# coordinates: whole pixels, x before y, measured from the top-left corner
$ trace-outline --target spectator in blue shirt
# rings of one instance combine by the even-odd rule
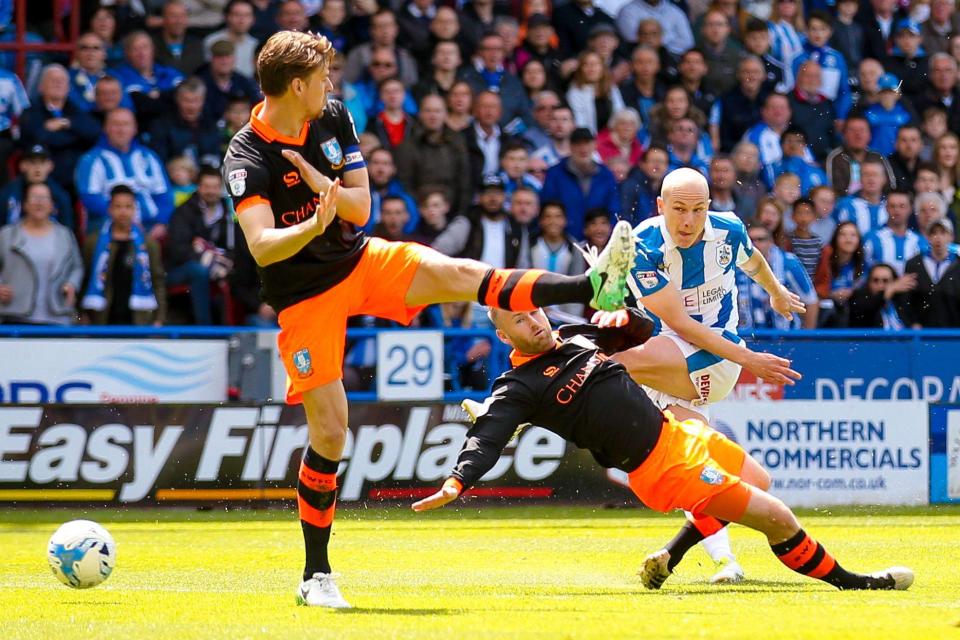
[[[786,172],[796,174],[800,180],[800,192],[801,196],[807,196],[814,187],[827,184],[827,177],[824,171],[809,158],[809,153],[804,132],[797,128],[789,127],[780,138],[783,156],[780,161],[773,164],[768,172],[764,172],[765,177],[772,176],[772,180],[767,184],[771,189],[777,177]]]
[[[87,229],[97,229],[107,216],[111,189],[118,184],[126,184],[136,193],[136,221],[148,231],[151,238],[156,240],[166,235],[166,228],[173,210],[173,192],[163,164],[155,152],[135,141],[137,130],[135,117],[128,109],[118,108],[108,114],[105,121],[103,138],[99,144],[80,158],[76,173],[76,185],[80,198],[88,213]]]
[[[113,70],[112,74],[120,80],[125,92],[133,101],[141,128],[146,128],[153,120],[161,115],[171,107],[173,91],[183,78],[182,74],[174,68],[156,64],[154,44],[149,35],[142,31],[135,31],[126,36],[123,43],[124,47],[125,62]]]
[[[572,133],[570,141],[570,157],[562,160],[548,170],[541,196],[542,201],[555,200],[562,202],[567,207],[568,223],[568,233],[580,241],[583,237],[583,227],[586,210],[596,207],[605,207],[613,216],[619,213],[619,201],[615,177],[611,171],[594,160],[596,148],[594,135],[587,128],[578,128]]]
[[[884,165],[880,162],[868,158],[861,165],[861,190],[854,195],[846,196],[839,201],[836,212],[838,224],[842,222],[854,222],[861,236],[865,236],[871,232],[880,228],[886,224],[888,215],[885,205],[884,191],[887,186],[887,173]]]
[[[864,115],[870,124],[871,132],[871,147],[880,154],[887,156],[893,153],[896,145],[897,131],[903,126],[914,121],[915,117],[911,109],[908,109],[900,98],[900,79],[891,73],[885,73],[878,82],[879,90],[879,101],[866,108]]]
[[[204,105],[204,116],[215,122],[221,119],[231,101],[245,98],[252,105],[263,99],[255,82],[234,70],[235,60],[235,48],[233,43],[227,40],[219,40],[211,46],[211,61],[198,75],[206,86],[206,95]]]
[[[814,329],[817,325],[819,306],[818,297],[810,277],[797,257],[792,253],[782,250],[774,244],[770,231],[762,225],[756,224],[750,227],[748,231],[753,246],[763,255],[777,279],[791,292],[799,296],[807,310],[802,314],[796,314],[789,320],[774,312],[770,304],[769,297],[762,287],[753,281],[741,270],[737,270],[738,302],[740,314],[740,326],[746,328],[763,328],[784,330],[801,328]]]
[[[795,77],[801,64],[807,60],[812,59],[819,63],[822,69],[822,81],[820,93],[830,100],[834,101],[838,121],[844,122],[852,106],[852,98],[848,81],[849,74],[846,61],[841,53],[827,44],[832,34],[833,19],[830,14],[822,11],[814,11],[809,15],[807,29],[807,40],[803,46],[803,51],[793,59],[792,68]]]
[[[781,138],[790,123],[791,111],[789,100],[783,94],[773,93],[766,97],[761,113],[761,121],[749,128],[744,135],[744,139],[757,146],[760,153],[760,162],[762,170],[767,177],[768,184],[772,185],[774,177],[773,165],[781,160],[783,156],[783,151],[781,145]]]
[[[691,118],[685,117],[673,122],[669,132],[667,149],[669,156],[669,171],[684,167],[692,168],[700,172],[706,177],[709,173],[709,164],[712,154],[705,156],[698,153],[700,131],[696,124]]]
[[[910,194],[905,191],[891,191],[887,197],[886,208],[888,216],[887,225],[866,235],[863,242],[867,264],[885,263],[891,266],[898,276],[903,274],[906,262],[916,255],[928,249],[928,243],[922,235],[908,228],[912,206]]]
[[[13,125],[15,121],[30,105],[26,92],[18,76],[7,70],[0,67],[0,185],[6,182],[7,176],[6,167],[8,159],[14,150],[13,133]]]
[[[92,31],[81,35],[77,42],[75,61],[69,70],[70,78],[70,101],[85,111],[89,112],[93,110],[95,105],[95,88],[98,81],[107,75],[106,62],[106,46],[103,40]],[[128,97],[124,96],[123,107],[132,108],[132,103]]]
[[[65,68],[58,64],[47,65],[42,74],[37,98],[34,104],[22,114],[20,121],[21,141],[25,146],[41,144],[48,148],[54,161],[53,177],[65,190],[73,187],[73,173],[79,157],[95,143],[100,133],[99,124],[92,116],[68,100],[69,90],[69,76]]]

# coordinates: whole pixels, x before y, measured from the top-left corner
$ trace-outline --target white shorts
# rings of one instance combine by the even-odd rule
[[[661,334],[677,345],[687,362],[689,376],[699,395],[697,399],[692,400],[682,399],[646,386],[643,387],[648,396],[661,410],[670,405],[677,405],[694,411],[709,419],[709,414],[706,406],[724,399],[732,391],[740,376],[741,366],[731,361],[725,360],[687,342],[675,334]],[[743,342],[738,338],[738,342]]]

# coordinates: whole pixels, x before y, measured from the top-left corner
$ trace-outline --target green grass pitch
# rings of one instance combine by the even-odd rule
[[[660,592],[645,591],[634,574],[644,556],[672,536],[683,517],[656,515],[644,510],[551,506],[501,507],[469,502],[454,510],[418,515],[401,508],[342,508],[335,523],[332,556],[344,595],[356,608],[343,613],[294,606],[294,594],[302,556],[299,527],[293,510],[206,512],[187,510],[5,510],[0,516],[0,638],[40,640],[112,638],[298,638],[379,640],[389,638],[485,639],[496,638],[743,638],[960,639],[960,508],[889,509],[867,508],[800,512],[802,522],[848,569],[875,570],[899,563],[914,568],[918,580],[909,592],[839,592],[822,583],[792,573],[778,563],[759,534],[735,526],[731,538],[749,577],[741,586],[715,587],[705,583],[713,568],[700,549],[694,549]],[[63,587],[50,573],[45,558],[46,540],[59,523],[83,516],[105,524],[118,542],[118,566],[109,581],[97,588],[80,592]]]

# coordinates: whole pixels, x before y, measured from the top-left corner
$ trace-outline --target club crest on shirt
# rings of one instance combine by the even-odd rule
[[[344,163],[343,153],[337,138],[331,138],[321,143],[321,149],[324,155],[334,169],[338,169],[342,167]]]
[[[700,480],[707,484],[716,486],[724,483],[724,478],[721,472],[709,466],[705,466],[701,471]]]
[[[304,378],[308,377],[313,373],[311,356],[308,349],[305,348],[293,353],[292,360],[300,378]]]
[[[232,195],[237,196],[241,196],[245,191],[245,179],[247,176],[247,171],[244,169],[239,169],[230,172],[228,175],[228,181]]]
[[[717,251],[717,262],[720,267],[725,268],[732,262],[732,246],[725,242],[718,246]]]

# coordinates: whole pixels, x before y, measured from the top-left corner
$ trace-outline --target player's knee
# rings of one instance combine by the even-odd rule
[[[755,486],[765,491],[769,490],[772,481],[768,472],[764,468],[757,466],[755,482],[751,482]]]

